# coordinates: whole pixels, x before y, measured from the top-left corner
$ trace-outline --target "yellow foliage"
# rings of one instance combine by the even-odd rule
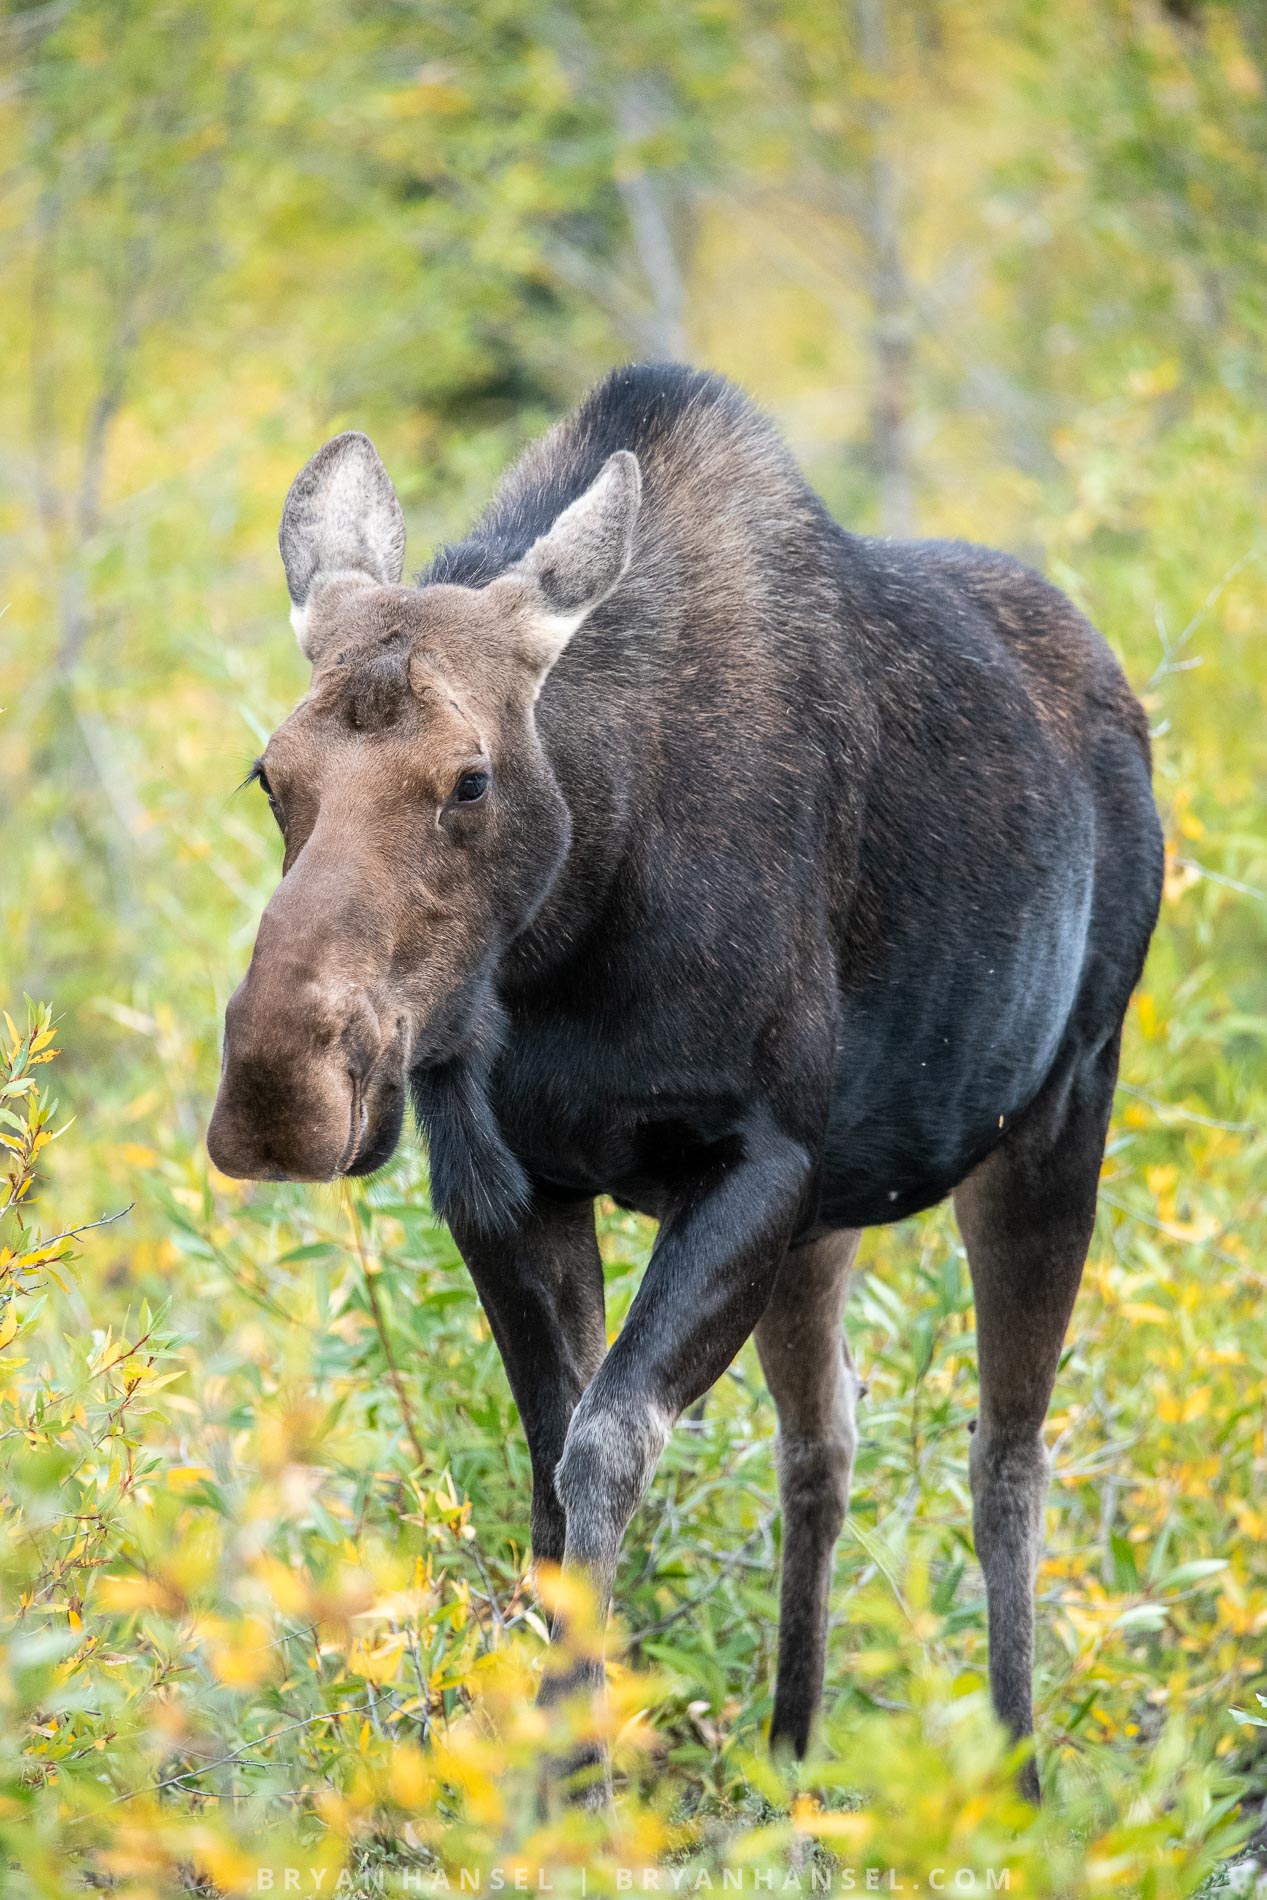
[[[561,1894],[719,1890],[728,1870],[755,1893],[851,1872],[855,1891],[933,1891],[932,1871],[967,1868],[978,1893],[1174,1896],[1199,1890],[1263,1804],[1261,1642],[1267,1626],[1267,1429],[1260,1400],[1267,1031],[1263,466],[1264,53],[1247,8],[1220,6],[778,6],[448,8],[83,2],[13,11],[0,116],[6,162],[0,423],[15,475],[3,488],[0,725],[0,1549],[0,1861],[33,1895],[287,1892],[412,1891],[441,1871]],[[471,1284],[428,1206],[416,1149],[347,1194],[228,1181],[202,1153],[224,1006],[279,868],[267,813],[230,788],[305,687],[273,550],[280,497],[323,432],[370,427],[400,479],[414,550],[460,532],[515,447],[611,361],[669,345],[738,375],[774,413],[834,512],[860,529],[893,525],[881,437],[892,408],[917,529],[1006,545],[1047,570],[1105,630],[1146,702],[1167,841],[1163,922],[1128,1028],[1098,1227],[1048,1426],[1055,1464],[1036,1662],[1045,1812],[1023,1811],[988,1711],[983,1593],[971,1543],[966,1426],[978,1403],[970,1280],[947,1214],[870,1234],[848,1324],[867,1381],[852,1517],[839,1551],[823,1736],[799,1773],[767,1760],[777,1532],[770,1406],[748,1350],[671,1441],[620,1568],[606,1699],[539,1706],[550,1617],[572,1657],[595,1658],[604,1633],[574,1576],[529,1572],[530,1473],[521,1429]],[[539,1806],[545,1761],[609,1740],[618,1799],[607,1815]],[[612,1338],[628,1310],[652,1238],[645,1222],[605,1205],[599,1226]],[[896,222],[899,309],[880,309],[882,213]],[[65,1019],[14,1000],[48,982]]]

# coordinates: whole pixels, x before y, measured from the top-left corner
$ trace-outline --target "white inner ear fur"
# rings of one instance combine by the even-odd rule
[[[537,596],[530,600],[527,615],[527,632],[523,645],[530,662],[540,668],[543,679],[591,612],[593,603],[569,613],[550,612]]]
[[[554,666],[587,616],[583,614],[567,618],[545,615],[535,608],[531,613],[526,633],[521,645],[521,652],[535,678],[532,690],[532,703],[536,702]]]
[[[405,525],[394,487],[371,441],[360,432],[348,431],[326,443],[296,477],[287,496],[279,532],[279,543],[292,605],[291,620],[301,647],[309,657],[313,599],[317,589],[336,583],[395,585],[404,567]]]
[[[626,450],[611,455],[589,488],[560,514],[549,531],[532,545],[516,571],[530,585],[524,646],[525,656],[544,678],[589,615],[615,590],[629,567],[641,493],[641,474],[637,458]]]
[[[300,648],[306,658],[314,658],[308,643],[315,611],[321,597],[337,586],[375,587],[379,584],[373,577],[361,571],[350,569],[327,574],[322,572],[313,582],[303,603],[292,603],[289,618]]]

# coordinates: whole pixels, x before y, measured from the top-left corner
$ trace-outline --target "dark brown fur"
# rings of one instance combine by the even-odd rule
[[[285,836],[285,873],[230,1011],[211,1153],[231,1173],[308,1179],[372,1169],[392,1151],[411,1095],[430,1148],[433,1200],[461,1244],[506,1364],[533,1454],[535,1550],[583,1569],[607,1602],[623,1533],[670,1430],[753,1332],[779,1411],[785,1561],[773,1741],[804,1750],[821,1693],[832,1554],[847,1504],[857,1382],[839,1324],[858,1231],[954,1196],[976,1289],[982,1398],[970,1462],[977,1541],[987,1585],[994,1705],[1014,1736],[1029,1735],[1033,1606],[1047,1468],[1041,1430],[1094,1215],[1122,1018],[1156,919],[1162,863],[1143,716],[1103,641],[1060,593],[1007,557],[960,545],[867,542],[833,524],[770,427],[722,380],[672,368],[619,371],[518,464],[467,541],[440,554],[415,589],[399,584],[404,530],[391,482],[364,436],[328,443],[291,489],[281,534],[294,618],[314,670],[312,691],[269,744],[261,769]],[[660,1220],[643,1287],[609,1353],[592,1214],[602,1191]]]

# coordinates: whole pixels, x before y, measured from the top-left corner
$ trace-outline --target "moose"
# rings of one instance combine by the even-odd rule
[[[585,1575],[606,1613],[623,1536],[672,1429],[752,1336],[777,1410],[783,1563],[771,1746],[804,1754],[822,1695],[833,1551],[847,1512],[859,1384],[842,1326],[859,1234],[952,1197],[973,1280],[981,1382],[969,1465],[976,1547],[986,1586],[992,1705],[1018,1744],[1032,1734],[1034,1592],[1049,1471],[1042,1429],[1092,1230],[1123,1020],[1158,914],[1163,862],[1145,715],[1104,641],[1066,597],[1017,560],[964,543],[865,539],[836,525],[770,423],[720,375],[658,364],[617,369],[515,464],[470,534],[405,584],[403,512],[385,467],[364,433],[342,433],[318,451],[288,492],[279,534],[294,627],[313,679],[253,769],[284,840],[283,873],[226,1016],[223,1068],[207,1146],[218,1169],[237,1178],[310,1181],[373,1173],[393,1154],[410,1101],[428,1147],[433,1203],[470,1267],[531,1447],[533,1554]],[[594,1206],[602,1194],[659,1222],[640,1289],[609,1351]],[[1033,1751],[1021,1747],[1023,1788],[1039,1798]]]

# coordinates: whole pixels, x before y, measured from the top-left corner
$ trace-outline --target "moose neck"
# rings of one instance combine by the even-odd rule
[[[517,1003],[541,987],[552,988],[599,923],[621,871],[635,826],[639,784],[629,752],[629,733],[639,730],[632,705],[619,707],[622,651],[633,639],[625,613],[601,609],[549,676],[535,709],[535,731],[527,748],[499,761],[501,792],[513,806],[531,814],[501,897],[505,935],[485,970],[457,995],[427,1038],[431,1045],[410,1077],[414,1108],[428,1145],[433,1209],[455,1230],[495,1236],[512,1230],[531,1196],[527,1176],[504,1139],[490,1095],[499,1054],[508,1037]]]

